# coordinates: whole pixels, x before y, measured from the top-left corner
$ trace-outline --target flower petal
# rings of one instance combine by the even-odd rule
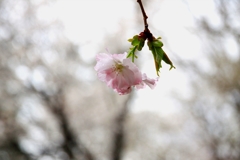
[[[96,56],[97,63],[95,67],[93,68],[98,72],[102,72],[108,69],[113,67],[114,66],[114,62],[112,56],[108,54],[105,53],[101,53]]]
[[[157,79],[152,79],[147,77],[145,73],[144,72],[142,79],[142,81],[152,89],[155,88],[156,84],[156,82],[159,80]]]
[[[137,89],[141,89],[145,87],[146,85],[150,87],[152,89],[154,89],[156,85],[156,83],[158,80],[159,79],[154,79],[148,78],[146,74],[144,74],[146,73],[142,74],[142,82],[140,84],[136,85],[136,86]]]

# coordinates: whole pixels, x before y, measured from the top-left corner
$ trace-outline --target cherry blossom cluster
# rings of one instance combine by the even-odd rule
[[[146,85],[153,89],[156,85],[157,79],[151,79],[147,77],[145,73],[141,73],[141,72],[137,66],[130,60],[132,59],[127,58],[127,53],[119,54],[99,53],[96,57],[97,62],[94,68],[97,72],[98,77],[101,81],[106,82],[107,86],[111,87],[112,89],[121,95],[127,94],[131,92],[132,88],[134,87],[138,89],[144,88]]]

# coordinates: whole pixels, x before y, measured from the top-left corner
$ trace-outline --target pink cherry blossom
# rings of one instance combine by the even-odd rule
[[[139,70],[137,66],[128,58],[126,58],[127,54],[128,53],[118,54],[111,54],[101,53],[96,56],[97,63],[95,67],[94,68],[97,72],[97,74],[100,80],[107,83],[107,86],[111,87],[114,91],[118,92],[121,95],[127,94],[131,92],[133,86],[136,86],[136,88],[142,88],[146,85],[147,85],[151,88],[155,87],[156,81],[147,77],[146,74],[142,74]]]

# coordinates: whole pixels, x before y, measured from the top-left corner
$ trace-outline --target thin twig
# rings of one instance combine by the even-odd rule
[[[145,11],[141,0],[137,0],[138,4],[139,3],[142,13],[144,22],[145,30],[148,30],[148,25],[147,20],[148,16],[147,16]]]
[[[144,39],[149,39],[147,40],[152,41],[154,38],[152,34],[148,28],[148,25],[147,20],[148,16],[147,16],[145,11],[141,0],[137,0],[138,4],[139,3],[143,17],[144,23],[144,29],[145,27],[144,31],[141,36],[142,36],[142,39],[144,36]]]

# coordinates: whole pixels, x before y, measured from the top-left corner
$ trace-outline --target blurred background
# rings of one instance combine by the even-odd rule
[[[98,79],[93,68],[96,63],[95,56],[99,53],[103,53],[108,49],[110,53],[122,53],[128,51],[130,43],[126,40],[143,31],[144,27],[141,13],[136,0],[0,0],[0,160],[240,160],[240,5],[240,0],[143,0],[148,19],[149,27],[154,36],[161,36],[164,44],[164,49],[175,65],[177,69],[169,71],[169,66],[164,63],[157,86],[154,90],[147,88],[140,90],[135,90],[129,95],[120,96]],[[143,50],[138,53],[137,65],[152,78],[156,77],[153,58],[146,45]]]

